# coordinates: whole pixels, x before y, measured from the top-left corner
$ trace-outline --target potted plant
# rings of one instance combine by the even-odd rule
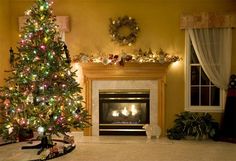
[[[177,140],[185,138],[193,138],[198,140],[210,138],[215,138],[218,131],[218,127],[219,127],[218,123],[213,120],[212,116],[208,113],[185,112],[184,112],[181,113],[176,115],[175,123],[174,127],[171,128],[167,130],[167,137],[170,139],[175,139]]]

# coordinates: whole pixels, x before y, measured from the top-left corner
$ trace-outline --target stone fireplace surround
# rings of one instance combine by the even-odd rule
[[[156,107],[158,106],[157,103],[157,84],[158,84],[157,80],[94,80],[92,83],[92,101],[93,99],[92,108],[92,135],[98,136],[99,134],[99,91],[102,90],[122,90],[124,89],[128,91],[129,90],[149,90],[150,92],[150,124],[157,124],[157,114],[158,112]]]
[[[99,135],[99,90],[116,89],[146,89],[150,90],[150,124],[157,124],[162,128],[160,129],[165,129],[164,114],[165,116],[165,81],[166,73],[168,68],[168,64],[144,63],[141,64],[137,63],[128,63],[124,66],[114,65],[107,65],[92,63],[81,63],[80,65],[82,68],[84,78],[85,92],[85,97],[86,107],[88,111],[91,116],[91,120],[92,126],[84,130],[84,135],[90,136],[95,135],[95,136]]]

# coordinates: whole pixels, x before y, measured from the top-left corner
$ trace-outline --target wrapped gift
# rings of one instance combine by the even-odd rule
[[[73,145],[74,143],[74,136],[66,135],[64,137],[64,141],[69,144]]]

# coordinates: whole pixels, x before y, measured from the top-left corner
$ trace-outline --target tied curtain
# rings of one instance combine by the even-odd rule
[[[198,59],[204,71],[208,77],[212,82],[214,84],[219,88],[226,90],[227,90],[230,76],[231,65],[231,61],[232,39],[232,29],[230,28],[204,28],[202,29],[188,29],[187,31],[189,35],[191,40]]]

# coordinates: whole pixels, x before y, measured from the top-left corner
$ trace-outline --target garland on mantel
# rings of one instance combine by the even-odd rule
[[[89,55],[84,53],[80,53],[80,54],[75,56],[74,58],[74,62],[85,63],[101,63],[105,65],[118,64],[122,66],[126,63],[128,62],[143,63],[160,63],[158,64],[170,63],[174,62],[179,61],[182,59],[178,56],[171,55],[165,52],[161,49],[157,52],[153,52],[150,48],[148,51],[142,51],[142,49],[139,49],[137,54],[122,53],[118,55],[110,54],[107,56],[100,56],[96,57],[92,55]]]

